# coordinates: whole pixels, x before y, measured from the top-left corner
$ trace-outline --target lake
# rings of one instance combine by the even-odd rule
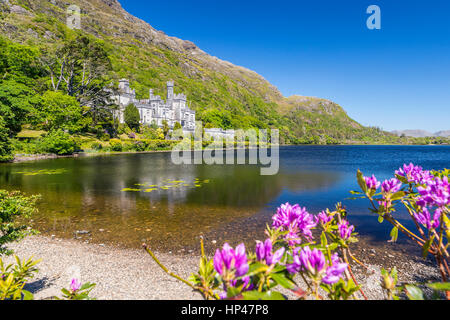
[[[260,176],[260,167],[251,165],[189,165],[177,166],[171,163],[170,153],[127,154],[79,157],[0,165],[1,189],[20,190],[28,194],[40,194],[39,212],[33,218],[33,226],[46,235],[68,238],[78,237],[84,241],[138,248],[143,241],[159,249],[180,252],[196,247],[199,235],[203,235],[208,241],[217,241],[217,247],[227,240],[234,243],[242,239],[251,244],[255,238],[262,240],[264,229],[279,205],[287,202],[301,204],[314,214],[326,208],[333,208],[336,202],[343,202],[349,211],[351,223],[355,224],[359,233],[374,242],[385,242],[389,237],[390,228],[386,225],[379,225],[376,217],[368,211],[369,202],[361,200],[349,200],[351,190],[359,190],[356,180],[356,170],[361,169],[365,175],[375,174],[379,180],[393,176],[394,171],[404,164],[412,162],[428,169],[441,169],[450,167],[450,146],[289,146],[280,148],[280,173],[274,176]],[[78,231],[90,231],[89,235],[75,233]]]

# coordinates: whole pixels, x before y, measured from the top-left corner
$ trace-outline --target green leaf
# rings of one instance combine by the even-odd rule
[[[24,290],[22,290],[23,298],[23,300],[33,300],[34,298],[33,294],[31,292]]]
[[[450,283],[433,283],[431,284],[427,284],[428,287],[435,290],[442,291],[450,291]]]
[[[429,253],[429,250],[434,240],[434,236],[432,236],[424,245],[422,249],[422,255],[424,259],[426,259]]]
[[[80,291],[81,291],[92,288],[96,286],[96,284],[86,283],[82,285],[80,289]]]
[[[255,262],[249,266],[249,270],[246,276],[252,276],[259,273],[265,272],[269,267],[266,265],[259,262]]]
[[[245,300],[286,300],[284,296],[281,293],[274,291],[261,292],[255,291],[247,291],[242,294]]]
[[[393,201],[398,200],[402,198],[406,195],[406,193],[402,191],[400,191],[396,193],[391,196],[391,200]]]
[[[236,297],[240,294],[240,290],[239,288],[229,287],[227,291],[227,296],[228,298],[232,298]]]
[[[296,284],[292,281],[286,277],[284,273],[273,273],[275,274],[271,274],[272,279],[276,282],[283,287],[287,289],[292,289],[296,287]]]
[[[406,285],[405,287],[406,293],[409,299],[412,300],[424,300],[424,298],[423,293],[421,289],[415,286],[411,285]]]
[[[358,169],[357,176],[357,180],[359,185],[361,189],[364,193],[367,193],[368,190],[366,182],[365,182],[363,173],[359,170]]]
[[[409,181],[403,176],[399,176],[401,175],[396,174],[396,178],[401,182],[404,184],[409,184]]]
[[[442,216],[445,227],[446,235],[449,240],[450,238],[450,219],[446,216],[448,215],[443,214]]]
[[[394,227],[391,232],[390,234],[391,238],[392,243],[393,242],[396,242],[398,239],[398,233],[399,231],[397,227]]]
[[[381,225],[384,221],[384,220],[383,216],[380,215],[378,218],[378,221]]]
[[[328,243],[327,238],[325,232],[322,232],[321,237],[321,244],[323,247],[327,247]]]

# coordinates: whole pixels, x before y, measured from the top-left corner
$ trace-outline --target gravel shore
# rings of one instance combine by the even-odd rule
[[[191,300],[202,299],[199,295],[193,292],[187,286],[164,273],[144,250],[125,249],[102,245],[81,243],[74,240],[65,240],[39,236],[27,238],[21,242],[10,246],[21,259],[32,257],[43,260],[38,264],[39,272],[35,278],[26,288],[35,295],[35,299],[46,299],[56,296],[60,296],[60,288],[69,287],[72,277],[78,277],[84,282],[89,282],[98,284],[91,295],[100,300]],[[369,299],[383,299],[383,294],[380,287],[380,267],[388,268],[395,264],[399,270],[399,282],[416,282],[439,281],[439,275],[436,269],[430,264],[420,259],[412,259],[408,257],[401,259],[397,257],[387,263],[368,263],[369,271],[361,267],[354,269],[355,274]],[[164,253],[157,253],[158,258],[168,269],[185,278],[197,269],[199,257],[194,255],[179,255]],[[8,257],[6,261],[12,261],[12,257]]]
[[[32,257],[43,260],[37,265],[39,272],[33,281],[26,287],[35,295],[35,299],[46,299],[56,295],[61,296],[60,289],[64,287],[68,288],[72,277],[80,277],[82,282],[89,282],[97,284],[91,295],[100,300],[190,300],[202,298],[197,294],[192,292],[190,288],[165,274],[160,268],[144,250],[121,249],[110,246],[106,247],[98,245],[80,243],[73,240],[64,240],[38,236],[27,238],[19,243],[10,246],[21,259]],[[183,277],[188,277],[198,263],[198,258],[194,256],[178,256],[167,254],[157,254],[160,261],[172,271]]]

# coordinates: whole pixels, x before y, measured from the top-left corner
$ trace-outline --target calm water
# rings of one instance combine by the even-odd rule
[[[199,235],[204,235],[208,241],[216,240],[219,244],[225,241],[237,242],[240,238],[249,241],[256,238],[262,239],[262,232],[278,205],[286,202],[297,203],[307,207],[311,213],[316,213],[341,201],[346,205],[359,232],[375,241],[386,241],[389,231],[387,226],[380,226],[375,217],[368,213],[368,202],[345,199],[350,197],[349,190],[357,190],[356,171],[360,168],[366,175],[374,173],[379,179],[389,178],[403,163],[415,162],[427,169],[441,169],[450,166],[450,146],[295,146],[280,149],[280,172],[277,176],[262,177],[258,166],[176,166],[171,163],[169,153],[140,154],[70,158],[0,165],[0,181],[2,189],[20,190],[29,194],[42,194],[39,211],[34,218],[35,227],[45,234],[72,237],[77,230],[89,230],[92,234],[82,236],[83,240],[137,247],[144,241],[160,249],[175,250],[195,247]]]

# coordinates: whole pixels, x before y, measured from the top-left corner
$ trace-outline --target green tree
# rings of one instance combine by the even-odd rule
[[[32,117],[35,111],[34,106],[38,104],[39,98],[32,89],[25,85],[14,80],[7,80],[3,81],[0,81],[0,113],[6,122],[6,127],[10,130],[9,135],[13,136],[21,131],[21,126],[27,121],[29,117]]]
[[[112,87],[109,74],[112,69],[111,62],[103,42],[92,37],[78,32],[70,34],[59,47],[53,48],[46,48],[42,55],[41,62],[45,67],[50,77],[51,86],[55,92],[61,90],[68,95],[76,98],[79,102],[81,106],[86,106],[89,108],[87,112],[91,115],[94,123],[105,120],[112,121],[111,116],[111,111],[116,107],[110,99]]]
[[[9,131],[6,127],[5,121],[4,121],[3,117],[0,116],[0,162],[4,162],[11,161],[13,158],[11,146],[11,142],[9,136]]]
[[[170,128],[167,121],[165,120],[163,120],[162,123],[163,127],[163,131],[164,137],[168,137],[167,136],[170,130]]]
[[[67,130],[73,133],[81,131],[85,127],[87,126],[88,119],[82,117],[82,109],[77,99],[61,92],[48,91],[41,97],[41,104],[42,106],[39,111],[40,118],[39,122],[43,123],[43,128],[48,131],[60,129]]]
[[[34,85],[34,80],[42,76],[43,71],[39,63],[39,52],[38,48],[11,42],[7,39],[0,37],[0,78],[4,80],[14,80],[28,86]]]
[[[140,116],[139,111],[135,105],[134,104],[130,104],[125,108],[124,113],[124,120],[130,129],[134,130],[139,131],[140,123]]]
[[[178,122],[177,121],[174,125],[174,126],[173,130],[176,131],[182,129],[182,125]]]
[[[70,155],[77,151],[79,148],[78,142],[67,133],[61,130],[52,131],[45,136],[40,140],[41,148],[43,152],[53,153],[59,155]]]

